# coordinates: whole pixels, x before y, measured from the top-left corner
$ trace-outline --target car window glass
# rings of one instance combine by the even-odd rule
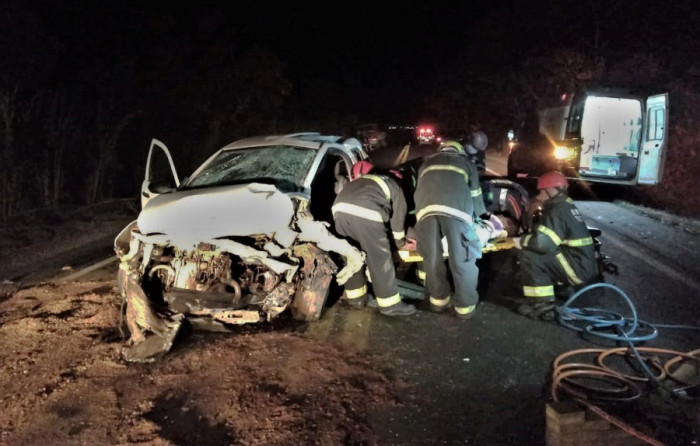
[[[303,181],[316,155],[316,150],[287,146],[267,146],[257,148],[223,151],[199,173],[188,182],[186,188],[257,182],[272,184],[284,192],[301,191]]]

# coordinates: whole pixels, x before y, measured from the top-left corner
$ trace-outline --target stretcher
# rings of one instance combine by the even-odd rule
[[[489,241],[483,248],[481,253],[486,253],[512,249],[515,247],[512,237],[506,237],[504,238],[494,239]],[[400,249],[397,251],[402,262],[407,263],[421,262],[423,259],[417,251],[411,251]],[[447,253],[445,255],[447,258]]]

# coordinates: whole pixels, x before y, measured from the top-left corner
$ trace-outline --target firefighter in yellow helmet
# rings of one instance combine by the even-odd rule
[[[475,231],[475,219],[486,212],[481,194],[478,172],[475,165],[466,157],[464,148],[458,141],[446,141],[441,144],[438,152],[426,158],[420,166],[414,198],[416,206],[417,249],[422,256],[431,311],[440,312],[452,307],[456,316],[462,319],[470,318],[476,308],[479,298],[477,290],[478,280],[478,269],[476,262],[481,256],[482,245]],[[453,282],[452,287],[448,279],[448,273],[443,254],[442,240],[445,236],[449,253],[448,262]]]
[[[542,204],[542,213],[531,232],[521,238],[515,238],[516,247],[521,249],[521,269],[524,298],[529,301],[518,308],[519,313],[532,318],[550,320],[554,319],[555,284],[577,286],[592,282],[598,278],[598,270],[595,255],[595,246],[587,225],[578,209],[568,194],[568,182],[565,176],[557,171],[552,171],[539,176],[537,184],[539,195],[534,199]]]

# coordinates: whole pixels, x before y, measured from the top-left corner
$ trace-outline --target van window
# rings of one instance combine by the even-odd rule
[[[663,138],[663,134],[664,114],[665,110],[662,108],[654,108],[649,111],[647,118],[647,141],[661,140]]]
[[[579,101],[572,107],[568,121],[567,134],[567,138],[576,138],[580,137],[582,118],[585,102],[583,101]]]

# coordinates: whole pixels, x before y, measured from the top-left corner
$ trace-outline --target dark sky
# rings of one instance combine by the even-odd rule
[[[296,95],[313,96],[318,86],[339,86],[347,92],[344,99],[364,114],[387,114],[387,109],[419,107],[434,81],[435,74],[453,64],[474,48],[474,41],[468,36],[476,21],[495,14],[497,1],[450,2],[448,8],[438,2],[396,2],[392,4],[377,2],[326,2],[322,3],[241,1],[219,2],[149,2],[138,1],[90,2],[36,0],[18,3],[38,16],[51,39],[57,39],[65,55],[74,61],[62,61],[66,75],[70,78],[77,65],[90,64],[92,59],[110,57],[109,63],[120,64],[120,54],[147,53],[153,48],[170,44],[176,47],[189,40],[196,45],[229,45],[241,47],[257,45],[272,51],[287,65],[286,75],[292,82]]]
[[[439,87],[440,72],[468,68],[485,73],[515,69],[520,59],[554,46],[569,46],[590,50],[598,28],[601,48],[632,50],[654,38],[675,35],[681,42],[693,32],[697,38],[698,8],[692,0],[679,0],[664,6],[652,1],[608,0],[547,1],[543,0],[469,0],[446,2],[313,2],[227,1],[169,2],[128,0],[105,2],[38,0],[0,0],[17,4],[37,16],[47,40],[26,47],[30,51],[56,45],[61,50],[56,82],[88,75],[91,64],[99,64],[115,73],[125,70],[135,57],[165,64],[169,51],[175,52],[187,45],[203,52],[214,46],[246,47],[256,45],[272,50],[287,66],[286,77],[291,80],[296,97],[325,96],[330,89],[343,92],[334,100],[343,101],[368,120],[403,114],[396,111],[421,109],[425,97]]]

